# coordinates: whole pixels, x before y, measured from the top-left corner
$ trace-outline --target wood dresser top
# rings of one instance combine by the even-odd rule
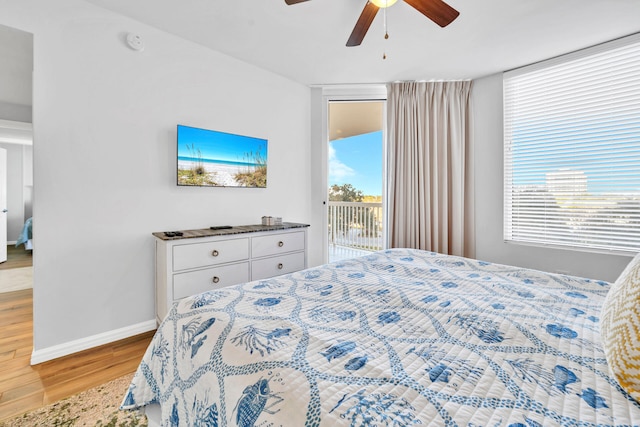
[[[308,224],[294,223],[287,223],[289,222],[278,225],[261,225],[261,224],[237,226],[232,226],[232,228],[215,230],[207,228],[206,229],[184,230],[179,230],[184,234],[181,236],[166,236],[164,231],[151,233],[158,239],[168,241],[195,238],[230,235],[268,231],[293,229],[296,228],[305,228],[310,226]]]

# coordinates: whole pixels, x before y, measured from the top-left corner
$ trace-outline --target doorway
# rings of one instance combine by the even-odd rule
[[[6,154],[6,161],[0,168],[0,174],[6,178],[6,198],[0,210],[7,210],[1,218],[6,229],[6,233],[1,233],[0,245],[6,250],[7,259],[0,263],[0,292],[10,292],[33,287],[32,264],[31,225],[33,197],[33,131],[32,122],[33,34],[13,28],[0,25],[0,56],[3,60],[0,64],[0,128],[0,147]]]
[[[385,248],[384,187],[384,123],[385,101],[378,99],[372,100],[334,100],[328,102],[328,189],[327,217],[328,223],[328,252],[327,259],[331,262],[362,255]]]

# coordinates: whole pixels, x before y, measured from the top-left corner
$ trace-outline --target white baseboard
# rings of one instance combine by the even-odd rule
[[[17,239],[16,241],[7,241],[7,246],[14,245],[17,243]]]
[[[30,364],[34,365],[54,359],[113,342],[153,330],[157,328],[156,320],[154,319],[126,327],[114,330],[77,340],[38,350],[33,350]]]

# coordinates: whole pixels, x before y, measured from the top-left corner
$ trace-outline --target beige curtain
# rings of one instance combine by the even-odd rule
[[[447,81],[443,82],[401,82],[388,84],[387,119],[388,145],[387,168],[387,210],[389,229],[389,246],[414,248],[461,256],[474,257],[475,253],[473,206],[472,131],[470,98],[472,81]]]

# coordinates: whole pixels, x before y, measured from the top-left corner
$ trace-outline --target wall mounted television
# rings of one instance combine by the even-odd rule
[[[267,151],[268,141],[264,139],[181,125],[177,125],[177,186],[237,187],[266,188],[267,184]]]

